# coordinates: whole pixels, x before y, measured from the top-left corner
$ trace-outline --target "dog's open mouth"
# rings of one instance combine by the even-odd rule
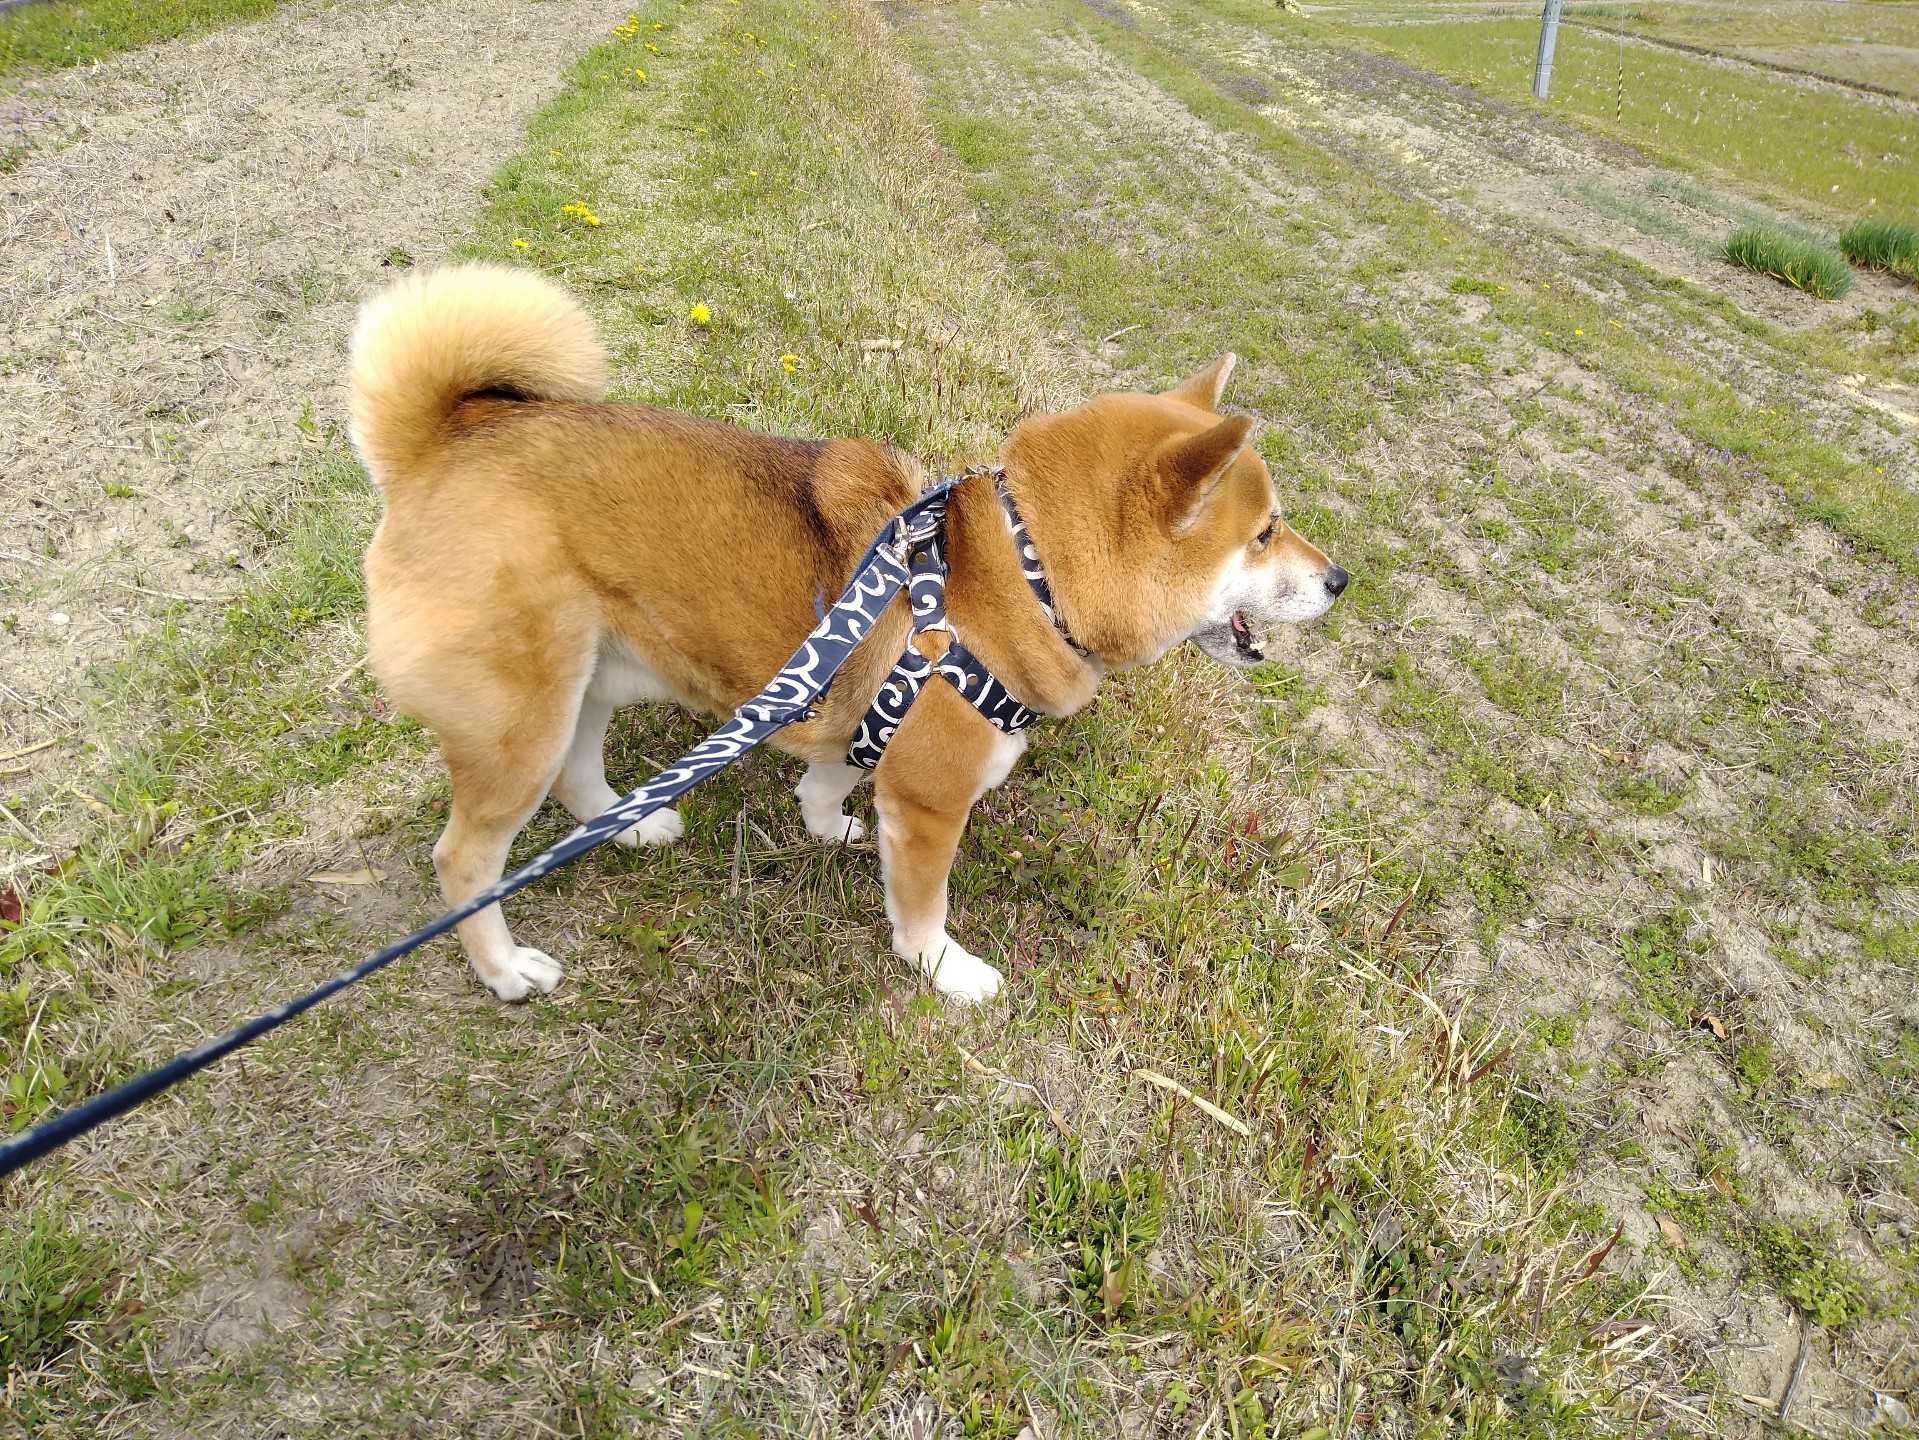
[[[1242,610],[1234,610],[1225,623],[1212,623],[1195,630],[1188,638],[1207,655],[1222,664],[1236,668],[1251,668],[1265,662],[1264,642],[1266,638]]]
[[[1237,654],[1254,663],[1262,661],[1265,657],[1259,640],[1242,611],[1235,610],[1230,617],[1230,624],[1233,641]]]

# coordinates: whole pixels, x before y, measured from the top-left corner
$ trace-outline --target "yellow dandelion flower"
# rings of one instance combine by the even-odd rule
[[[664,21],[654,21],[652,28],[655,32],[664,31],[667,27]]]
[[[1585,333],[1582,328],[1575,328],[1574,332],[1575,336],[1583,336]]]
[[[639,83],[643,85],[648,82],[648,75],[644,68],[636,67],[633,72]]]
[[[794,354],[789,352],[781,355],[780,362],[783,371],[789,375],[795,373],[798,368],[798,357]]]
[[[655,42],[649,41],[645,43],[645,48],[650,52],[658,56],[663,53],[658,45]]]
[[[516,237],[511,240],[512,247],[518,249],[523,249],[528,248],[528,241],[523,238]]]
[[[709,324],[711,319],[711,312],[708,306],[703,302],[698,302],[693,305],[688,312],[688,316],[696,325],[705,326]]]
[[[703,135],[707,133],[707,127],[703,126],[694,126],[694,133],[696,134]]]
[[[756,178],[759,176],[760,172],[756,169],[749,169],[748,173],[749,177]]]

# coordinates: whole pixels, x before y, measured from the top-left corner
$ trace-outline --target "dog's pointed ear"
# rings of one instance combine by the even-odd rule
[[[1237,356],[1230,351],[1221,355],[1201,370],[1165,393],[1168,398],[1174,398],[1207,410],[1216,411],[1227,383],[1237,363]]]
[[[1227,416],[1208,429],[1168,444],[1159,457],[1158,472],[1164,520],[1175,535],[1185,532],[1198,520],[1223,478],[1249,440],[1254,421],[1245,415]]]

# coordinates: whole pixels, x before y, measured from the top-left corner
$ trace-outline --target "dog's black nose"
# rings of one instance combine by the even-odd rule
[[[1343,592],[1347,585],[1350,577],[1344,569],[1336,565],[1329,567],[1324,582],[1328,591],[1336,597]]]

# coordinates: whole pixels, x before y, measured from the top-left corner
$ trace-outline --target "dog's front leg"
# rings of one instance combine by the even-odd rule
[[[1002,735],[941,682],[933,682],[913,706],[875,773],[875,797],[883,884],[896,954],[918,964],[941,993],[973,1002],[989,1000],[1002,986],[1000,970],[970,953],[947,933],[947,882],[957,847],[974,803],[988,790],[1002,781],[1025,747],[1025,737]]]

